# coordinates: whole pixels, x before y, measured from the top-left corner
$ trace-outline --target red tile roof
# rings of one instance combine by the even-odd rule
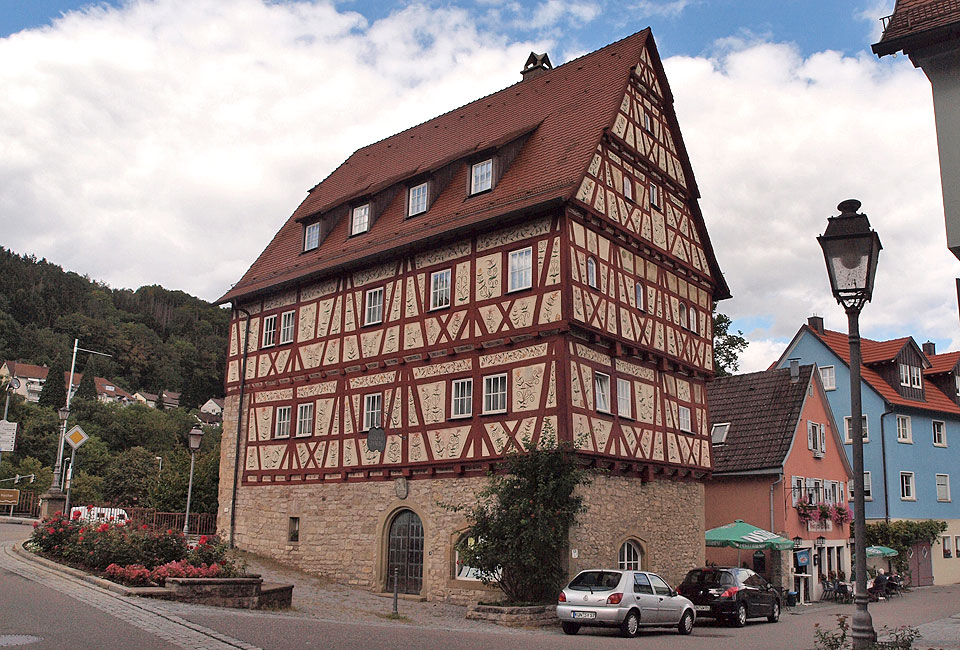
[[[905,347],[912,342],[912,337],[903,337],[886,341],[871,341],[867,339],[862,339],[862,347],[861,354],[863,363],[870,364],[893,361]]]
[[[509,214],[530,213],[572,198],[606,128],[611,127],[628,83],[630,70],[639,63],[643,47],[649,47],[659,65],[652,37],[648,29],[356,151],[312,190],[237,284],[217,301],[225,302],[309,277],[315,277],[348,266],[372,262],[384,256],[444,236],[461,236],[478,226]],[[453,177],[425,214],[405,219],[405,192],[398,192],[366,233],[348,238],[349,219],[341,217],[315,252],[303,253],[303,220],[386,188],[418,174],[427,173],[494,146],[503,144],[529,133],[529,139],[491,192],[471,197],[466,196],[468,165],[459,165]],[[719,295],[726,297],[729,293],[715,260],[705,228],[700,235],[711,264]],[[699,195],[690,168],[686,171],[694,210]],[[672,95],[663,81],[665,111],[672,116]],[[687,160],[680,136],[675,134],[681,160]]]
[[[888,402],[901,406],[944,412],[960,415],[960,407],[935,386],[932,382],[924,382],[925,401],[904,398],[886,381],[876,371],[861,363],[861,378]],[[850,361],[848,336],[844,333],[826,330],[822,334],[804,324],[804,326],[809,332],[817,337],[849,366]],[[883,356],[874,352],[875,348],[890,342],[879,342],[861,337],[862,356]]]
[[[960,351],[955,351],[934,355],[928,355],[928,359],[931,363],[931,367],[925,371],[925,375],[934,375],[952,372],[960,361]]]
[[[897,0],[893,14],[885,19],[885,27],[880,41],[873,45],[873,51],[879,56],[892,54],[906,47],[908,50],[916,46],[927,46],[938,42],[960,38],[960,0]]]
[[[19,362],[7,361],[5,363],[12,376],[16,376],[22,378],[46,379],[49,369],[47,366],[40,366]]]

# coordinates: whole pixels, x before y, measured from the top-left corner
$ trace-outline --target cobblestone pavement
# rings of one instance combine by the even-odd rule
[[[206,627],[189,621],[169,611],[166,603],[137,598],[122,597],[36,563],[20,557],[13,552],[14,542],[0,543],[0,568],[42,585],[97,609],[181,648],[201,650],[260,650],[256,647]]]

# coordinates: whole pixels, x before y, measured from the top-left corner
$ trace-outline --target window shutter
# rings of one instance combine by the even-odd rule
[[[825,453],[825,428],[823,425],[819,425],[819,448],[821,453]]]

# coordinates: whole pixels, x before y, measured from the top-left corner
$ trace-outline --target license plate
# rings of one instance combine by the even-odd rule
[[[574,611],[571,616],[575,619],[596,619],[596,612],[588,612]]]
[[[698,611],[707,611],[707,612],[711,611],[711,607],[708,605],[695,605],[695,610]]]

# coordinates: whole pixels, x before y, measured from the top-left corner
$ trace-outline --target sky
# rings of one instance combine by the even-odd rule
[[[701,194],[700,205],[719,261],[734,298],[719,304],[751,343],[741,359],[741,371],[761,370],[774,361],[809,315],[821,315],[830,329],[846,330],[846,317],[832,298],[817,238],[842,199],[858,198],[883,244],[874,299],[860,318],[863,336],[881,339],[907,335],[936,342],[939,350],[960,349],[955,281],[960,264],[946,249],[931,91],[928,79],[903,56],[878,58],[869,49],[881,36],[880,18],[892,12],[893,0],[634,0],[389,2],[261,0],[119,0],[95,4],[64,0],[0,1],[0,246],[34,255],[118,288],[158,284],[214,301],[238,280],[313,186],[358,148],[519,81],[519,70],[530,51],[548,52],[555,66],[650,26],[674,94],[676,112]]]

